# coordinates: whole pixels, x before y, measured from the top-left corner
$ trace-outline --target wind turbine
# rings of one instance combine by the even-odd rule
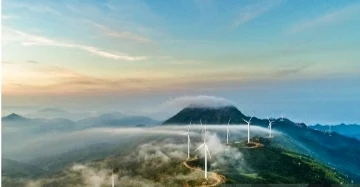
[[[281,113],[281,117],[280,121],[284,121],[284,113]]]
[[[189,132],[191,123],[191,120],[190,123],[188,127],[188,135],[187,133],[188,141],[188,161],[190,158],[190,144],[191,144],[190,140],[190,136]]]
[[[227,129],[227,143],[228,145],[229,133],[229,124],[231,120],[231,116],[228,122]]]
[[[207,176],[207,154],[209,154],[210,159],[211,157],[211,155],[209,151],[208,147],[206,143],[206,124],[205,126],[204,139],[204,143],[199,146],[195,151],[197,151],[203,147],[204,147],[205,163],[205,177],[206,181],[208,179]]]
[[[268,116],[269,124],[268,128],[270,129],[269,133],[269,137],[272,138],[272,125],[274,121],[272,121]]]
[[[112,171],[112,187],[115,187],[115,182],[114,175],[114,171]]]
[[[244,119],[242,120],[245,121],[247,123],[248,127],[248,143],[250,143],[250,126],[251,120],[253,117],[253,116],[248,120],[250,121],[248,121]]]

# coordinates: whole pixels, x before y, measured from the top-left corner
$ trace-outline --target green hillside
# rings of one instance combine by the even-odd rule
[[[250,148],[243,142],[230,145],[239,149],[243,155],[243,160],[237,162],[229,163],[220,169],[215,170],[220,174],[224,175],[226,178],[226,184],[311,184],[318,183],[343,184],[349,184],[351,181],[344,175],[332,168],[318,162],[310,157],[289,151],[272,145],[268,139],[262,138],[253,138],[252,140],[265,145],[257,148]],[[197,167],[202,167],[203,163],[202,158],[191,162],[190,164]]]

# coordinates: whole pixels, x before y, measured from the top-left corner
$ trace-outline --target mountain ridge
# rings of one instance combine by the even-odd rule
[[[331,133],[331,135],[318,130],[313,129],[302,123],[296,123],[288,119],[279,118],[274,120],[272,127],[274,130],[285,134],[293,140],[308,148],[308,153],[314,156],[319,160],[327,162],[352,176],[356,181],[360,181],[360,161],[360,141],[357,139],[345,136],[335,132]],[[190,121],[200,120],[201,119],[203,123],[210,124],[227,124],[230,117],[232,118],[230,124],[240,124],[245,125],[243,118],[248,121],[250,117],[245,115],[239,111],[236,107],[232,106],[229,111],[222,108],[213,109],[211,108],[192,108],[186,107],[172,117],[165,121],[162,125],[182,125],[189,124]],[[251,125],[267,128],[269,123],[268,119],[261,119],[253,117],[251,121]],[[218,120],[219,115],[223,120]],[[299,149],[298,151],[304,151]]]

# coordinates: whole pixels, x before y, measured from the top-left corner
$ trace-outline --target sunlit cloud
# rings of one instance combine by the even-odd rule
[[[311,29],[327,25],[333,24],[337,24],[342,22],[353,18],[354,16],[359,15],[360,9],[360,3],[356,4],[351,4],[347,6],[341,8],[324,14],[320,16],[294,25],[290,28],[288,32],[294,34],[302,31]]]
[[[21,31],[10,29],[5,29],[8,31],[13,34],[13,38],[15,34],[15,36],[14,40],[19,40],[22,45],[25,46],[50,46],[57,47],[72,48],[84,51],[94,55],[100,56],[106,58],[117,60],[134,61],[143,60],[147,58],[144,56],[130,56],[132,55],[114,53],[102,50],[96,47],[92,46],[82,45],[74,43],[69,42],[65,42],[47,38],[46,37],[38,36],[26,33]]]
[[[107,36],[111,38],[115,38],[124,39],[141,43],[147,43],[152,42],[152,40],[145,37],[143,37],[133,33],[125,31],[117,31],[110,28],[104,25],[88,20],[84,20],[84,22],[85,22],[96,28],[101,30],[105,36]]]
[[[268,1],[263,1],[255,4],[251,4],[244,7],[241,7],[238,11],[238,15],[235,20],[233,24],[234,27],[237,27],[243,24],[253,20],[267,12],[279,5],[282,1],[283,0],[272,0]]]

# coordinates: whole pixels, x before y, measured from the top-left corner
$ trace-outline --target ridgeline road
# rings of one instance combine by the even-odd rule
[[[211,184],[204,184],[200,186],[209,187],[213,187],[218,186],[223,183],[225,182],[225,177],[214,172],[208,172],[208,182],[213,181],[215,182]],[[204,172],[205,171],[198,167],[192,167],[186,162],[191,161],[193,161],[198,159],[197,157],[194,157],[194,158],[183,162],[183,165],[191,170],[200,171]]]

